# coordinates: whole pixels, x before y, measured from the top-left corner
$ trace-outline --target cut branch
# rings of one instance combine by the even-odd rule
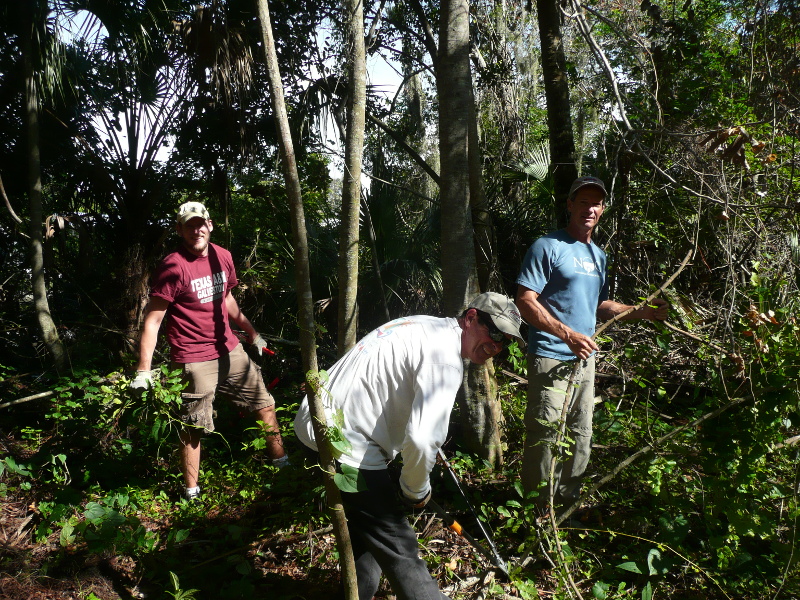
[[[690,250],[677,269],[660,287],[648,296],[640,303],[615,316],[601,325],[592,337],[594,339],[614,323],[644,306],[648,305],[668,287],[672,284],[672,283],[688,264],[695,250]]]

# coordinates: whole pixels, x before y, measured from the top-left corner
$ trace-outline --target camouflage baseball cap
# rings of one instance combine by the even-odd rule
[[[177,216],[177,222],[182,225],[191,219],[196,217],[200,217],[206,220],[210,220],[210,215],[208,211],[202,203],[194,201],[184,203],[180,207]]]

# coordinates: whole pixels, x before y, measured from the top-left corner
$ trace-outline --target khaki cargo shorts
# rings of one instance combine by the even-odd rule
[[[213,360],[194,363],[174,364],[173,368],[183,369],[183,378],[189,385],[182,393],[183,403],[179,417],[184,423],[204,429],[207,434],[214,431],[214,415],[213,402],[217,393],[227,398],[237,406],[253,411],[257,411],[275,405],[275,400],[267,390],[263,380],[260,367],[250,359],[240,343],[228,354]]]

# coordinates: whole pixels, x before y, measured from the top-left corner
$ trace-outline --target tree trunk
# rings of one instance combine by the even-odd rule
[[[447,0],[442,6],[439,51],[436,70],[439,99],[439,127],[441,166],[442,256],[442,271],[445,315],[459,315],[473,296],[479,293],[475,249],[476,236],[487,285],[489,277],[491,260],[491,225],[486,209],[482,180],[475,105],[469,61],[469,6],[467,0]],[[491,364],[477,365],[465,364],[464,384],[458,395],[464,441],[468,449],[496,465],[502,462],[495,381]],[[478,216],[480,225],[477,235],[473,233],[472,215]]]
[[[465,364],[463,384],[457,398],[464,443],[467,450],[488,461],[494,468],[503,465],[503,452],[501,438],[503,423],[502,410],[497,395],[498,388],[492,359],[481,365],[471,363]]]
[[[439,102],[440,198],[442,231],[441,250],[444,315],[454,316],[460,313],[477,291],[472,223],[470,212],[468,125],[473,100],[469,56],[469,8],[467,0],[445,0],[441,7],[440,38],[436,74]]]
[[[556,220],[560,227],[566,226],[566,201],[569,189],[577,174],[575,163],[575,147],[570,110],[570,98],[561,30],[561,18],[558,0],[537,0],[537,6],[542,54],[542,68],[547,108],[547,117],[550,139],[551,168],[553,172]]]
[[[338,310],[338,353],[340,357],[356,343],[358,307],[357,300],[359,265],[358,259],[359,243],[359,226],[361,187],[361,171],[364,140],[366,93],[366,61],[365,54],[363,5],[361,0],[347,0],[344,6],[348,17],[347,26],[348,96],[345,150],[345,166],[342,185],[342,204],[339,243],[338,272],[339,295]]]
[[[45,281],[42,230],[43,221],[41,172],[39,138],[39,104],[33,64],[32,47],[34,16],[37,10],[35,3],[30,3],[28,24],[30,29],[22,36],[25,85],[25,125],[28,153],[28,176],[30,252],[30,261],[34,306],[40,333],[43,341],[53,358],[56,370],[62,372],[66,366],[66,352],[50,312]]]
[[[291,222],[295,254],[296,285],[299,302],[298,316],[303,367],[306,374],[308,395],[314,430],[318,445],[325,486],[340,558],[346,600],[358,600],[357,582],[352,548],[339,490],[333,479],[335,465],[324,422],[324,408],[317,394],[318,376],[312,296],[310,277],[308,244],[301,190],[276,53],[267,0],[258,0],[258,7],[275,118],[288,197],[291,205]]]
[[[470,85],[471,100],[468,126],[469,178],[470,208],[474,233],[476,272],[478,283],[478,291],[489,291],[492,277],[495,271],[494,229],[485,194],[482,173],[483,162],[479,142],[479,135],[474,93]]]

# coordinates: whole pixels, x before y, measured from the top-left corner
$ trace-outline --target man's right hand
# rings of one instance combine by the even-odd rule
[[[594,351],[600,350],[598,346],[592,338],[583,334],[573,331],[564,340],[570,349],[579,359],[584,360],[588,359]]]
[[[270,356],[274,356],[275,352],[268,348],[266,342],[258,332],[256,336],[251,343],[254,347],[260,357],[265,353]]]
[[[129,386],[131,390],[141,391],[145,391],[152,387],[153,383],[152,375],[150,370],[139,370]]]

